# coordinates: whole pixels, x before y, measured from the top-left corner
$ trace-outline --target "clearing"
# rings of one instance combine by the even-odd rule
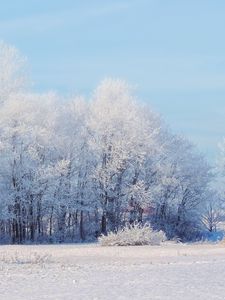
[[[162,246],[118,247],[102,247],[96,244],[82,245],[70,244],[66,245],[8,246],[0,246],[0,300],[40,300],[44,299],[65,300],[93,299],[98,300],[116,299],[181,300],[215,300],[225,300],[225,244],[173,244],[167,243]]]

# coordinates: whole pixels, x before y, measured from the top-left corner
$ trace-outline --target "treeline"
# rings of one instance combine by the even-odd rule
[[[52,93],[40,95],[29,93],[25,90],[25,82],[17,50],[2,43],[0,47],[0,172],[0,239],[4,242],[20,243],[27,242],[43,242],[92,240],[101,234],[116,230],[126,223],[150,221],[154,228],[164,230],[169,238],[176,236],[188,239],[196,237],[202,227],[206,204],[209,198],[209,185],[212,177],[210,168],[205,160],[187,140],[171,133],[159,117],[146,106],[136,101],[131,88],[122,81],[109,79],[102,82],[88,100],[79,97],[65,100]]]

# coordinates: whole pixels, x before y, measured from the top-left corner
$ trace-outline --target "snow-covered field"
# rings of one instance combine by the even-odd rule
[[[103,299],[155,299],[208,300],[225,299],[225,245],[219,244],[210,245],[204,244],[193,245],[171,244],[161,246],[121,247],[101,247],[97,245],[58,245],[24,246],[0,246],[0,300],[11,300],[52,299],[56,300]]]

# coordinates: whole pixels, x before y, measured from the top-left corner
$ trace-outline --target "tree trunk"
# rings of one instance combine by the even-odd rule
[[[85,240],[84,227],[84,221],[83,217],[84,219],[83,212],[81,209],[80,218],[80,237],[83,242]]]

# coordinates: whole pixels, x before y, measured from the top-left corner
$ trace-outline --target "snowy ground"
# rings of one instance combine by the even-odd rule
[[[196,245],[168,244],[163,246],[125,247],[119,247],[107,248],[96,245],[65,245],[31,246],[0,246],[0,300],[52,299],[57,300],[102,299],[146,299],[199,300],[225,299],[225,245]]]

